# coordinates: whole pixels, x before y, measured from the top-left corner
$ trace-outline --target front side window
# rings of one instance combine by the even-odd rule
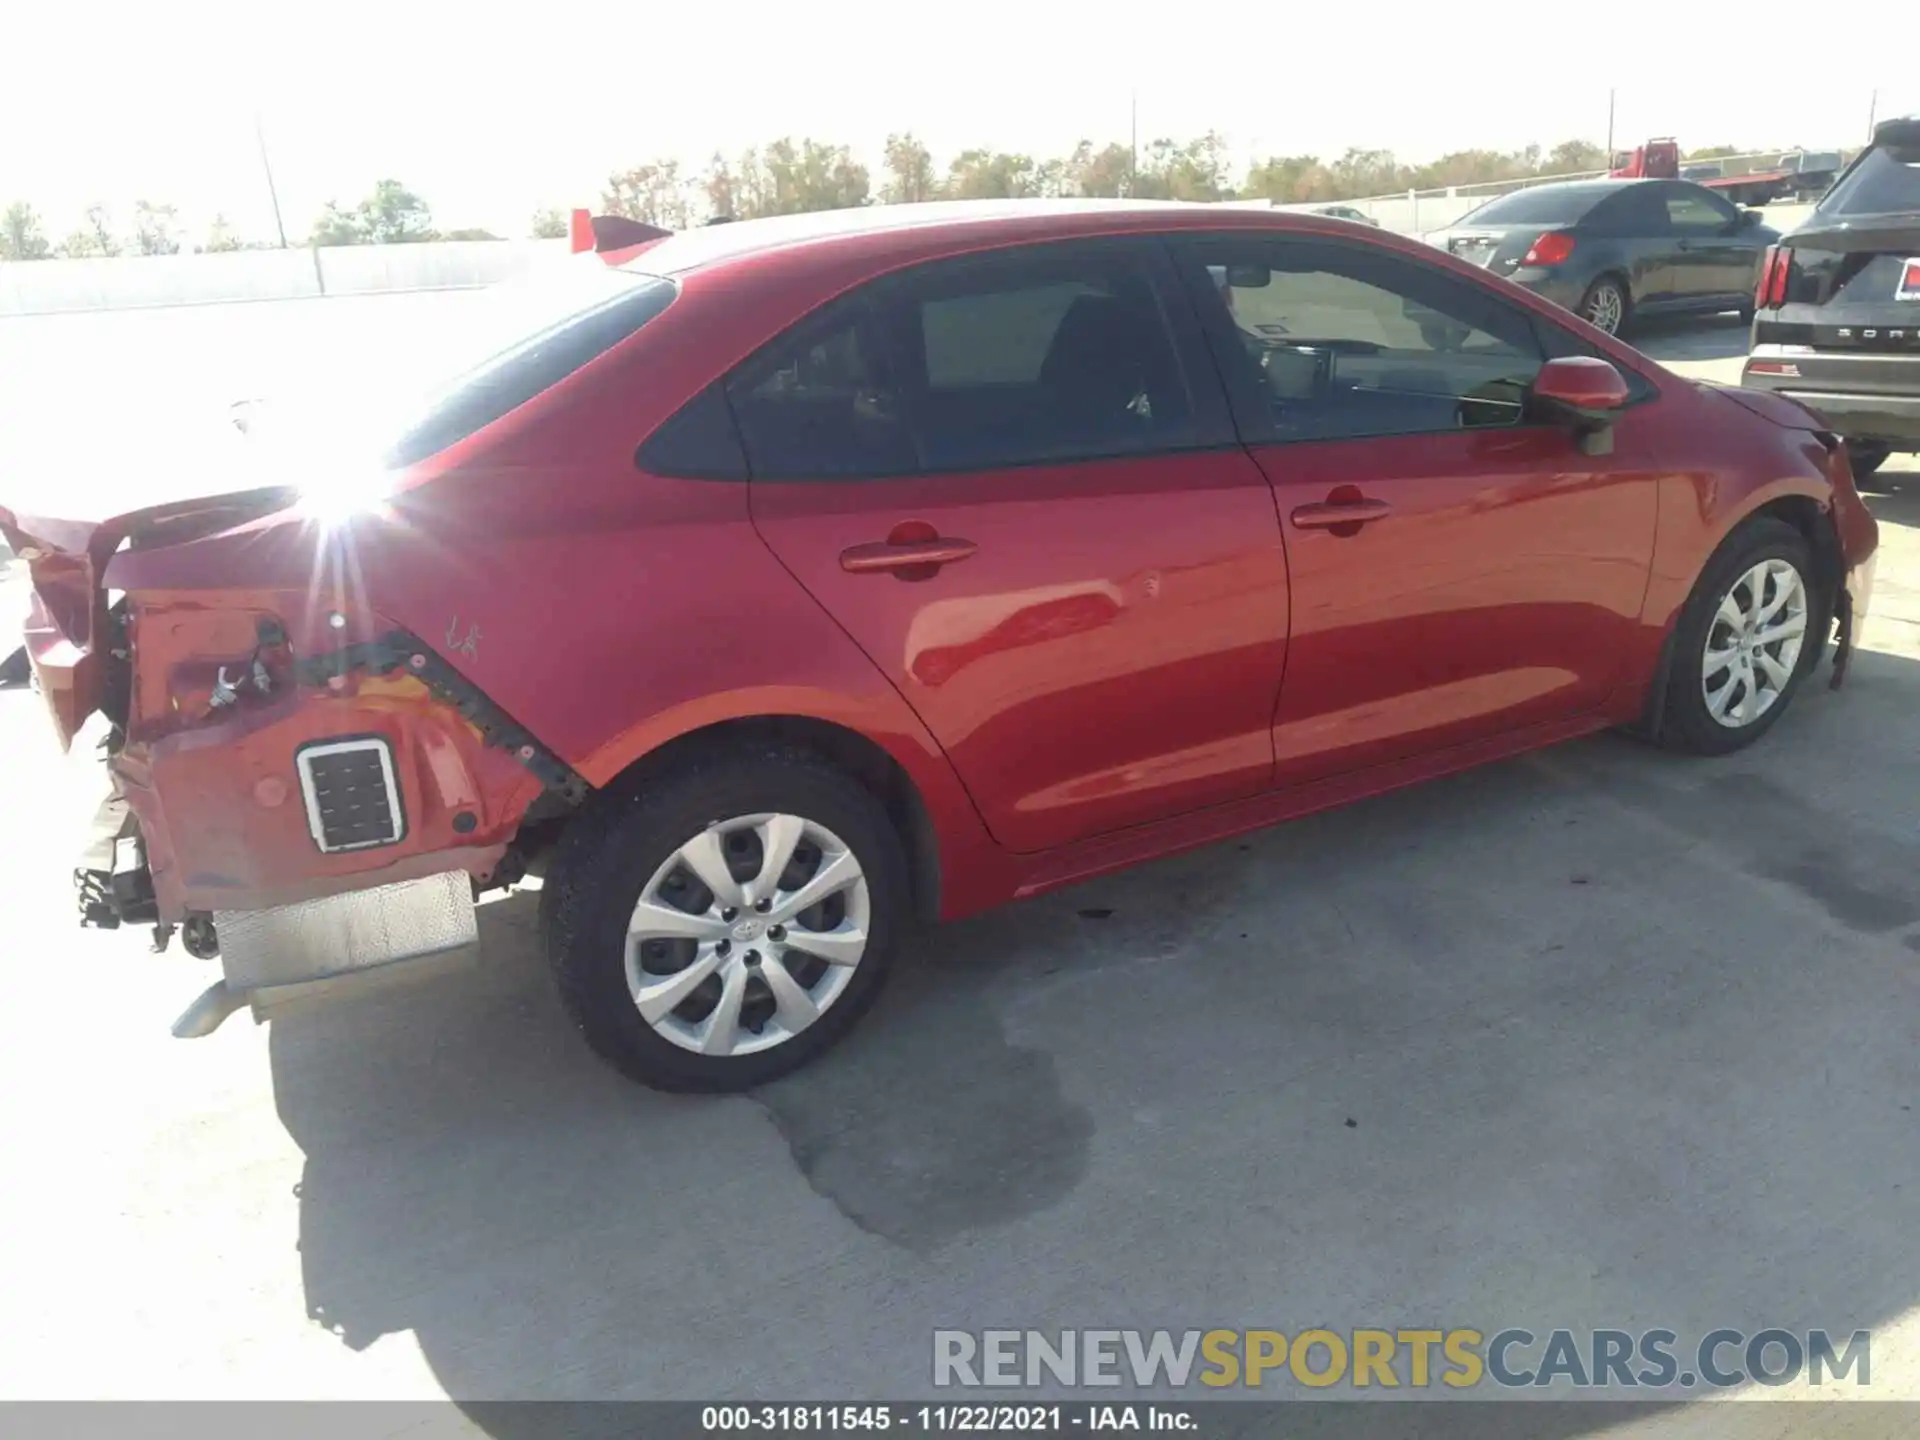
[[[1223,237],[1177,244],[1190,289],[1210,320],[1210,330],[1243,410],[1253,397],[1253,426],[1265,440],[1323,440],[1498,427],[1521,423],[1526,394],[1544,359],[1529,317],[1443,272],[1363,245],[1254,237]]]
[[[1676,188],[1667,191],[1663,198],[1672,230],[1696,233],[1717,233],[1727,228],[1737,217],[1731,209],[1703,191]]]

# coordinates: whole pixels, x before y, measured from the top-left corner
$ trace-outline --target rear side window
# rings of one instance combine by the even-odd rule
[[[1920,147],[1879,146],[1869,151],[1849,172],[1835,183],[1818,205],[1816,213],[1825,216],[1858,216],[1920,211]]]
[[[1655,186],[1637,185],[1616,191],[1593,209],[1583,226],[1599,233],[1622,236],[1660,236],[1669,233],[1670,223],[1668,210]]]
[[[1138,251],[1130,246],[1045,246],[924,266],[876,283],[774,343],[730,378],[728,389],[755,478],[824,479],[994,468],[1155,452],[1195,444],[1194,408],[1155,289]]]
[[[602,268],[583,273],[578,268],[557,283],[501,287],[487,297],[499,310],[496,327],[516,336],[432,394],[411,417],[385,458],[388,466],[401,467],[421,461],[496,421],[624,340],[666,309],[678,292],[670,280]]]
[[[877,299],[919,445],[930,470],[978,468],[1151,452],[1193,444],[1193,405],[1151,280],[1134,247],[1044,246],[989,258],[933,264],[883,286]]]
[[[726,389],[754,477],[802,480],[857,478],[909,474],[921,469],[917,445],[904,420],[900,396],[874,314],[863,294],[828,308],[779,339],[729,378]]]
[[[1570,224],[1578,220],[1611,192],[1609,188],[1574,184],[1546,186],[1521,190],[1496,198],[1456,223],[1461,226],[1539,224],[1555,225]]]
[[[1050,346],[1068,309],[1082,296],[1102,293],[1085,282],[1071,280],[1000,291],[926,300],[918,307],[928,386],[945,389],[988,384],[1037,384]]]

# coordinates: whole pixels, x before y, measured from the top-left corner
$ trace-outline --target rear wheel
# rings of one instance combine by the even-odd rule
[[[1589,287],[1576,308],[1576,313],[1606,333],[1616,335],[1621,334],[1628,321],[1630,310],[1630,301],[1623,286],[1616,278],[1608,276],[1596,280]]]
[[[671,776],[636,797],[607,797],[572,825],[549,872],[541,903],[548,955],[565,1008],[594,1052],[630,1078],[666,1091],[731,1091],[764,1083],[813,1059],[841,1038],[880,991],[908,905],[907,871],[900,844],[882,806],[865,788],[805,751],[777,749],[753,753],[718,754],[678,767]]]
[[[1725,754],[1752,744],[1781,717],[1815,656],[1808,649],[1819,644],[1825,607],[1817,601],[1809,546],[1799,531],[1779,519],[1760,517],[1747,522],[1730,536],[1706,567],[1680,616],[1675,635],[1662,738],[1669,746],[1704,754]]]
[[[1847,447],[1852,473],[1857,478],[1869,476],[1878,470],[1890,456],[1891,446],[1880,442],[1848,440]]]

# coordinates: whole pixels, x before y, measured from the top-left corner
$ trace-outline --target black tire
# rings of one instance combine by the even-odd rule
[[[1871,476],[1882,467],[1891,454],[1891,447],[1880,442],[1847,440],[1847,447],[1852,473],[1856,479]]]
[[[799,748],[767,747],[750,750],[717,749],[688,757],[668,774],[632,793],[602,792],[574,819],[560,842],[544,880],[540,916],[546,951],[563,1006],[593,1051],[622,1074],[653,1089],[684,1092],[731,1092],[758,1086],[808,1063],[841,1039],[876,998],[892,965],[896,942],[910,918],[910,885],[902,845],[882,805],[868,790],[820,757]],[[648,882],[680,847],[719,821],[768,813],[792,814],[827,828],[854,853],[868,886],[867,944],[845,987],[808,1027],[766,1050],[726,1056],[699,1055],[662,1036],[640,1014],[627,981],[626,936],[634,908]]]
[[[1788,708],[1800,684],[1823,650],[1829,610],[1817,586],[1811,550],[1805,537],[1785,521],[1763,516],[1748,520],[1728,537],[1704,568],[1676,624],[1660,739],[1667,748],[1703,755],[1726,755],[1752,744],[1765,734]],[[1787,561],[1798,571],[1807,599],[1806,627],[1799,659],[1774,701],[1753,720],[1736,728],[1720,723],[1709,712],[1703,690],[1706,646],[1721,602],[1746,573],[1769,558]]]
[[[13,688],[27,685],[31,678],[31,668],[27,650],[23,645],[0,661],[0,688]]]
[[[1576,313],[1607,333],[1620,336],[1625,334],[1632,319],[1632,303],[1629,291],[1617,276],[1603,275],[1595,280],[1586,290],[1576,308]],[[1610,326],[1595,316],[1600,311],[1604,293],[1610,291],[1617,305],[1617,319]]]

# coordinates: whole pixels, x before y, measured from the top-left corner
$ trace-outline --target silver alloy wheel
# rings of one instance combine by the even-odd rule
[[[1776,704],[1790,682],[1800,659],[1808,620],[1806,587],[1798,568],[1784,559],[1763,559],[1743,574],[1724,595],[1709,626],[1703,660],[1702,691],[1708,713],[1720,726],[1739,730],[1755,722]]]
[[[1609,334],[1617,334],[1623,316],[1624,302],[1621,291],[1612,282],[1601,282],[1590,297],[1586,309],[1586,318],[1598,328]]]
[[[871,903],[866,878],[852,850],[827,828],[798,816],[771,813],[743,816],[714,824],[682,845],[647,881],[627,928],[626,971],[630,993],[644,1020],[663,1038],[688,1051],[717,1057],[751,1054],[777,1046],[810,1026],[843,994],[866,950]]]

